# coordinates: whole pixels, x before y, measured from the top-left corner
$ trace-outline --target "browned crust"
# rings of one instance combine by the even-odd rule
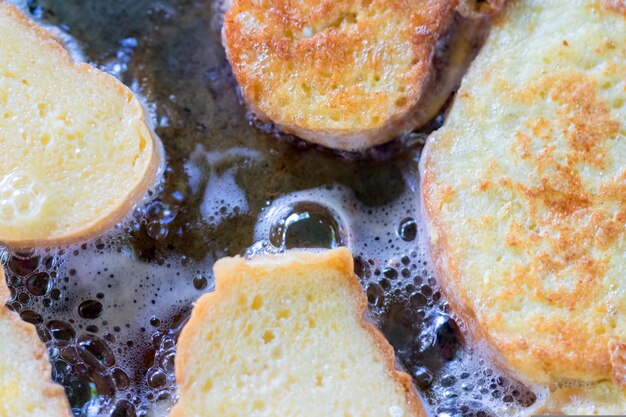
[[[438,219],[434,205],[438,202],[432,200],[429,194],[432,189],[434,180],[429,169],[429,151],[434,141],[441,138],[434,137],[425,147],[420,164],[422,218],[426,227],[428,240],[434,234],[437,239],[436,243],[428,241],[426,245],[433,263],[438,282],[451,307],[465,324],[473,343],[485,349],[493,363],[499,368],[507,371],[523,381],[531,383],[550,383],[555,381],[547,376],[541,381],[531,380],[507,358],[506,350],[519,350],[520,347],[493,337],[488,329],[477,319],[475,311],[471,307],[473,303],[461,289],[461,274],[457,267],[456,259],[449,258],[452,251],[448,239],[449,230]],[[563,361],[567,360],[573,365],[585,364],[591,372],[597,373],[599,368],[605,367],[605,372],[609,372],[609,364],[604,355],[591,352],[584,353],[567,358],[559,357]],[[535,356],[541,358],[542,362],[548,366],[554,354],[526,345],[525,350],[535,350]]]
[[[626,15],[626,0],[602,0],[602,5],[608,9],[612,11]]]
[[[63,388],[59,385],[51,381],[51,366],[48,359],[48,352],[44,344],[41,342],[34,326],[21,320],[18,314],[8,309],[5,305],[10,297],[10,292],[6,284],[6,278],[2,266],[0,266],[0,320],[8,320],[13,328],[15,336],[26,344],[34,351],[35,355],[33,359],[38,363],[41,377],[41,381],[46,381],[43,394],[48,398],[49,406],[48,410],[51,416],[55,416],[71,417],[72,415],[68,401]],[[16,362],[15,366],[20,366]]]
[[[231,64],[233,72],[241,87],[242,95],[247,106],[264,122],[273,121],[282,132],[293,134],[314,143],[331,148],[352,151],[358,151],[387,142],[401,133],[414,129],[427,122],[435,116],[456,83],[451,83],[449,91],[441,91],[433,80],[436,76],[436,71],[431,65],[436,43],[440,39],[452,22],[455,11],[459,5],[459,0],[437,0],[437,5],[429,8],[426,14],[426,21],[419,29],[429,35],[415,37],[413,46],[419,59],[412,71],[412,75],[406,87],[409,105],[386,115],[385,122],[375,128],[355,130],[350,129],[312,128],[283,121],[275,109],[261,109],[255,97],[255,85],[262,81],[247,73],[247,67],[239,58],[242,50],[250,50],[245,45],[251,43],[236,30],[235,17],[248,0],[233,0],[225,17],[222,36],[228,59]],[[333,55],[335,40],[328,36],[322,36],[312,47],[320,55]],[[267,41],[268,47],[274,46],[276,51],[268,53],[280,53],[286,46],[283,42],[273,39]],[[274,13],[285,9],[285,0],[274,0]],[[344,67],[330,64],[330,72],[341,72]],[[330,8],[334,0],[327,0],[320,9]],[[286,22],[290,19],[286,16],[281,19]],[[333,61],[329,58],[317,62]],[[388,7],[395,7],[392,1]]]
[[[464,15],[469,16],[473,16],[477,17],[481,15],[481,14],[494,15],[498,14],[501,11],[505,4],[506,0],[489,0],[482,2],[475,0],[463,0],[460,5],[460,12]]]
[[[551,99],[563,106],[563,111],[557,114],[554,121],[556,127],[561,129],[571,148],[567,164],[558,164],[548,153],[536,165],[542,176],[541,185],[532,189],[508,180],[492,181],[494,186],[514,188],[529,200],[536,200],[548,207],[555,214],[550,225],[558,230],[558,250],[565,254],[567,265],[574,265],[583,272],[573,292],[560,292],[544,291],[543,283],[528,271],[520,272],[520,280],[531,281],[536,294],[558,305],[572,310],[589,300],[594,293],[592,281],[601,277],[605,270],[604,260],[587,259],[579,243],[587,236],[597,236],[600,245],[609,245],[623,227],[624,210],[621,210],[615,221],[599,211],[592,214],[589,227],[567,228],[566,220],[576,210],[589,208],[600,199],[610,195],[625,202],[623,191],[616,186],[603,185],[601,195],[596,195],[585,188],[576,174],[575,163],[583,162],[599,169],[603,167],[606,154],[602,141],[619,133],[620,122],[613,119],[607,105],[596,97],[596,87],[593,82],[580,74],[563,72],[558,76],[547,76],[533,84],[529,89],[517,92],[503,83],[503,90],[511,90],[511,97],[531,106],[540,89],[547,91]],[[488,323],[480,323],[473,308],[474,303],[462,289],[460,272],[457,267],[458,259],[452,258],[453,248],[448,239],[453,233],[439,217],[438,201],[433,193],[438,185],[431,170],[430,150],[440,141],[448,140],[455,132],[447,131],[434,136],[427,144],[420,161],[421,195],[422,208],[429,236],[436,236],[436,242],[427,243],[443,291],[448,297],[453,308],[467,324],[470,332],[475,341],[488,349],[497,365],[514,373],[521,379],[529,381],[514,352],[530,352],[543,373],[543,379],[531,381],[545,383],[554,382],[552,363],[559,361],[561,369],[572,368],[571,378],[594,381],[607,379],[611,373],[615,383],[624,384],[626,374],[617,366],[626,356],[626,345],[611,341],[609,335],[593,335],[592,341],[581,324],[574,321],[555,323],[539,322],[533,325],[536,330],[559,335],[563,346],[553,352],[547,346],[535,346],[522,340],[503,339],[492,335]],[[553,126],[543,118],[530,127],[533,136],[548,139],[546,131]],[[545,257],[535,260],[543,262],[546,268],[563,268],[564,260]],[[519,132],[516,138],[521,143],[522,159],[531,157],[527,150],[529,139]],[[508,245],[519,245],[514,232],[505,236]],[[556,166],[557,175],[549,176],[542,172]],[[605,5],[623,3],[623,0],[603,0]],[[480,185],[481,191],[493,184],[486,179]],[[498,24],[506,24],[507,15],[502,15]]]
[[[485,342],[499,366],[504,367],[526,380],[523,360],[516,356],[516,352],[530,352],[537,363],[531,366],[543,374],[534,382],[548,383],[556,381],[552,373],[554,362],[558,360],[560,364],[559,369],[572,369],[566,377],[587,380],[598,380],[607,378],[613,370],[613,379],[623,385],[624,373],[615,368],[619,355],[610,356],[608,335],[596,335],[590,340],[580,324],[572,321],[556,323],[539,322],[534,325],[537,331],[560,335],[561,350],[551,351],[544,346],[533,346],[522,340],[506,340],[492,335],[487,324],[479,321],[472,307],[473,302],[462,289],[460,272],[457,268],[458,259],[452,258],[453,249],[448,241],[450,230],[443,222],[439,221],[437,203],[432,194],[437,186],[430,170],[430,150],[438,140],[446,140],[454,131],[433,137],[427,145],[420,162],[422,207],[429,234],[436,236],[436,242],[428,244],[443,291],[447,294],[453,307],[466,322],[476,342]],[[577,244],[587,236],[599,236],[604,245],[610,243],[620,229],[619,223],[606,221],[606,217],[597,212],[592,217],[589,228],[575,229],[562,225],[560,219],[568,219],[573,209],[591,207],[597,198],[586,190],[574,174],[575,169],[571,166],[566,169],[559,170],[557,176],[547,178],[537,190],[525,188],[521,190],[528,200],[539,200],[557,214],[550,225],[558,231],[558,248],[568,260],[568,265],[575,265],[581,268],[583,277],[571,293],[559,293],[541,290],[544,285],[529,271],[522,271],[519,282],[532,282],[538,294],[551,302],[572,310],[589,299],[595,293],[590,281],[603,274],[603,261],[595,262],[584,257],[585,253]],[[567,164],[581,161],[602,167],[604,162],[604,152],[601,147],[602,138],[609,137],[619,130],[619,123],[609,118],[609,113],[605,106],[595,98],[595,87],[582,77],[568,74],[559,82],[548,76],[542,83],[550,83],[551,98],[575,109],[584,108],[586,115],[578,115],[564,125],[568,128],[575,127],[575,136],[568,131],[563,132],[573,150]],[[535,261],[556,269],[562,264],[560,259],[544,259],[540,254]],[[602,191],[604,196],[617,194],[611,187],[605,186]],[[546,159],[537,164],[540,173],[551,162]],[[580,144],[580,137],[590,138],[590,144]],[[512,187],[510,180],[506,184],[501,180],[498,186]],[[516,234],[512,233],[505,238],[513,239]],[[480,185],[489,188],[489,182]]]
[[[449,231],[442,221],[438,221],[436,203],[431,197],[434,179],[429,168],[429,152],[435,141],[443,138],[434,136],[424,149],[420,163],[422,217],[426,227],[428,239],[432,236],[436,235],[436,243],[428,241],[426,245],[430,253],[438,281],[452,308],[467,326],[474,343],[486,348],[492,360],[499,368],[508,370],[522,380],[533,383],[539,382],[544,383],[555,382],[547,374],[542,381],[529,380],[517,366],[509,361],[507,351],[517,351],[521,348],[513,341],[508,343],[492,336],[489,330],[477,319],[476,314],[472,307],[473,303],[467,296],[466,292],[461,291],[461,274],[457,267],[458,260],[451,258],[452,248],[448,239]],[[608,348],[599,341],[596,349],[575,354],[571,352],[567,358],[560,356],[560,360],[569,363],[580,370],[583,365],[590,374],[610,374],[611,365],[608,359]],[[555,354],[533,346],[526,345],[523,350],[534,351],[533,355],[541,360],[547,370]],[[570,323],[573,332],[575,327],[575,323]],[[576,299],[571,300],[575,305]]]
[[[22,26],[25,31],[33,32],[43,44],[47,45],[49,49],[54,51],[74,70],[80,73],[87,73],[104,86],[117,91],[121,97],[125,97],[129,102],[133,102],[136,112],[144,114],[143,121],[150,138],[151,154],[141,180],[134,187],[122,204],[103,215],[84,224],[77,230],[69,230],[65,233],[48,239],[14,239],[9,236],[0,236],[0,241],[17,248],[44,246],[56,246],[69,244],[97,236],[110,229],[127,215],[136,204],[140,202],[146,192],[155,182],[162,158],[162,151],[160,141],[147,121],[144,109],[131,90],[112,76],[101,71],[86,63],[73,61],[69,53],[54,36],[31,20],[21,11],[5,0],[0,0],[0,12],[7,15]]]
[[[311,268],[332,268],[340,272],[346,278],[346,282],[354,296],[359,323],[369,336],[384,358],[385,366],[389,373],[391,378],[403,388],[407,402],[411,408],[411,416],[418,417],[426,417],[426,413],[420,401],[410,376],[396,368],[395,354],[393,348],[378,329],[371,324],[367,317],[367,300],[360,283],[354,272],[352,253],[346,248],[318,252],[308,251],[295,251],[280,255],[267,255],[256,258],[256,260],[271,260],[269,264],[252,264],[248,261],[239,257],[221,259],[214,266],[214,270],[217,284],[223,277],[238,275],[243,271],[254,271],[260,268],[276,271],[292,269],[294,263]],[[216,291],[202,296],[195,304],[189,321],[184,328],[178,341],[178,350],[176,358],[176,376],[179,386],[186,383],[189,377],[188,372],[190,360],[190,354],[193,350],[192,341],[194,332],[203,326],[204,319],[215,304],[219,304],[224,295],[216,285]],[[175,406],[169,417],[183,417],[185,410],[181,407]],[[280,263],[275,263],[276,259],[280,259]]]

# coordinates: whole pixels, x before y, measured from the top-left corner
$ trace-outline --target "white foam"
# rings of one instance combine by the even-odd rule
[[[59,278],[54,288],[59,288],[63,297],[67,297],[63,304],[63,310],[50,309],[45,313],[52,314],[53,320],[70,323],[76,332],[76,340],[88,336],[103,339],[108,334],[114,336],[114,341],[107,339],[106,344],[115,357],[114,365],[97,365],[98,373],[103,378],[111,378],[115,369],[120,369],[132,380],[143,370],[145,353],[156,349],[155,360],[149,371],[163,372],[167,379],[164,385],[154,389],[148,387],[136,393],[141,399],[140,409],[156,416],[163,415],[173,404],[176,392],[174,377],[166,362],[175,347],[172,337],[164,335],[160,344],[154,345],[149,337],[156,329],[149,324],[155,317],[162,323],[168,323],[173,316],[191,304],[200,294],[193,284],[193,278],[199,269],[210,271],[213,260],[207,259],[190,267],[184,266],[181,257],[171,257],[160,263],[146,263],[138,259],[135,254],[114,244],[117,238],[114,232],[99,245],[91,244],[68,247],[62,256],[57,256],[55,271]],[[102,315],[96,319],[82,318],[76,313],[84,300],[96,300],[103,305]],[[86,403],[81,412],[85,416],[96,416],[107,410],[102,408],[102,399]],[[37,305],[40,299],[32,298],[30,302],[23,305],[25,309],[41,310]],[[113,403],[126,399],[126,393],[120,390],[115,397],[105,399]],[[31,256],[44,258],[48,254],[45,250],[37,249]],[[84,329],[96,324],[98,331],[94,334]],[[63,283],[60,277],[68,277]]]
[[[33,218],[39,213],[45,200],[45,196],[41,189],[41,185],[33,179],[25,172],[17,170],[4,177],[0,182],[0,222],[7,224],[13,222],[18,218]]]
[[[273,226],[282,221],[284,223],[297,205],[312,205],[321,207],[328,211],[338,224],[343,245],[349,248],[355,254],[369,254],[381,259],[403,255],[414,249],[415,244],[411,242],[405,242],[390,233],[391,227],[387,222],[389,218],[395,218],[400,220],[410,215],[415,208],[405,200],[401,199],[388,205],[372,208],[360,202],[349,188],[341,185],[336,185],[332,187],[322,187],[305,190],[286,195],[274,201],[259,220],[255,228],[255,246],[271,245],[270,236]],[[388,236],[396,245],[395,250],[390,250],[387,238],[382,240],[380,236]],[[285,250],[284,246],[275,248]]]
[[[244,190],[236,183],[236,175],[241,165],[229,167],[223,172],[217,172],[220,163],[235,159],[241,160],[243,164],[260,161],[263,157],[260,152],[245,148],[232,148],[222,152],[207,152],[202,145],[197,145],[185,166],[185,170],[189,178],[189,183],[194,193],[201,192],[202,183],[206,183],[204,189],[203,200],[200,207],[203,219],[208,224],[215,227],[224,221],[237,215],[248,213],[249,205]],[[208,167],[208,171],[202,167],[205,163]]]
[[[226,13],[231,7],[231,0],[212,0],[211,3],[211,8],[212,10],[210,26],[213,31],[218,32],[220,31],[223,25],[224,17]]]

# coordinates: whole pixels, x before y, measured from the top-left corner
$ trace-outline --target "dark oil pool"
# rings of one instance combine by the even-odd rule
[[[49,349],[54,379],[64,386],[76,416],[165,416],[176,399],[174,368],[176,339],[189,314],[193,300],[213,288],[212,263],[220,257],[282,251],[289,248],[349,246],[354,251],[356,269],[368,297],[371,316],[395,348],[401,363],[410,374],[433,416],[493,416],[522,414],[540,396],[495,370],[478,351],[464,344],[462,324],[457,321],[438,289],[420,242],[417,163],[427,132],[415,133],[363,155],[338,154],[286,137],[277,138],[270,127],[253,122],[239,102],[236,87],[220,42],[220,9],[208,0],[108,0],[30,0],[24,6],[41,22],[53,25],[73,36],[88,61],[113,74],[146,98],[167,156],[163,182],[125,223],[101,238],[69,247],[16,251],[0,248],[12,295],[9,306],[34,325]]]

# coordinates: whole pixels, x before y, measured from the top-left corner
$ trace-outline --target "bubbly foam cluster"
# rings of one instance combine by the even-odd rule
[[[18,219],[31,218],[38,214],[46,197],[42,191],[41,185],[34,181],[27,173],[18,170],[10,173],[0,182],[0,222],[10,224]]]

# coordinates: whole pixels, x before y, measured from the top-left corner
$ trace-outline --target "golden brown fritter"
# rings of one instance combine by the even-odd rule
[[[614,7],[620,3],[601,0],[518,0],[510,3],[464,81],[444,127],[430,139],[422,161],[422,193],[425,213],[430,226],[430,242],[444,288],[458,311],[472,324],[475,337],[486,342],[496,354],[499,362],[527,381],[552,385],[568,379],[593,384],[612,380],[614,390],[621,392],[626,383],[626,201],[626,18]],[[599,395],[600,390],[578,388],[576,396],[594,392],[596,397],[623,401],[624,395]]]
[[[359,150],[388,141],[397,135],[423,124],[435,115],[455,84],[433,94],[429,92],[429,80],[433,75],[432,60],[437,44],[446,33],[459,2],[455,0],[233,0],[231,9],[224,18],[223,39],[229,60],[246,102],[261,119],[274,121],[282,130],[329,147],[347,150]],[[461,54],[470,53],[465,47]]]

